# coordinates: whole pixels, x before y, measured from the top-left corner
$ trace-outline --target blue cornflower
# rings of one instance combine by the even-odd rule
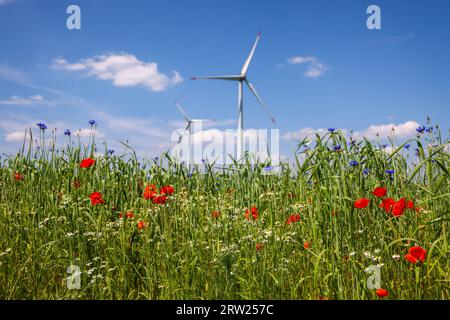
[[[40,129],[44,131],[45,129],[46,131],[47,127],[44,123],[39,122],[38,124],[37,122],[37,125]]]
[[[334,133],[335,129],[336,128],[328,128],[328,132],[333,133]]]
[[[386,149],[388,145],[387,144],[383,144],[382,146],[381,144],[382,149]]]
[[[201,159],[201,162],[204,163],[206,162],[205,159]]]
[[[410,146],[410,144],[407,144],[403,147],[409,150]]]
[[[67,128],[64,132],[64,136],[65,135],[70,137],[71,135],[71,131],[68,129]]]
[[[108,154],[112,155],[115,151],[112,149],[108,149]]]
[[[88,123],[92,126],[96,125],[96,121],[94,120],[89,120],[89,122]]]
[[[395,170],[385,170],[386,173],[392,175],[394,174]]]
[[[426,129],[426,127],[424,126],[420,126],[415,130],[419,133],[423,133]]]
[[[190,178],[194,175],[193,174],[189,172],[187,175],[188,178]]]
[[[433,127],[428,127],[426,130],[427,133],[429,133],[433,132]]]
[[[364,176],[367,176],[369,173],[369,169],[365,168],[362,172]]]
[[[273,167],[269,165],[269,166],[264,167],[264,171],[268,172],[269,171],[273,170]]]
[[[338,151],[341,150],[341,146],[338,144],[333,147],[334,151]]]
[[[354,146],[356,142],[356,140],[350,140],[348,144],[350,146]]]
[[[350,163],[350,166],[354,167],[359,165],[359,164],[356,160],[352,160]]]

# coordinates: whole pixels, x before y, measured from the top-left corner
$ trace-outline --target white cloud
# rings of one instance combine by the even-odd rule
[[[417,122],[413,121],[409,121],[399,124],[390,124],[372,125],[365,129],[361,131],[354,131],[352,135],[353,139],[361,139],[365,137],[370,140],[378,138],[382,139],[386,139],[394,134],[396,138],[409,138],[414,137],[416,133],[416,128],[420,126]],[[303,128],[299,130],[285,133],[282,137],[282,139],[287,140],[300,140],[304,138],[309,134],[313,133],[317,133],[321,135],[327,133],[327,129],[322,128],[316,129],[311,128]],[[350,130],[346,129],[340,129],[344,135],[349,136]]]
[[[148,88],[153,91],[162,91],[173,85],[181,83],[183,79],[178,71],[173,71],[171,76],[159,72],[157,63],[153,62],[142,62],[133,55],[126,53],[117,54],[113,53],[109,53],[80,60],[75,63],[68,63],[65,59],[59,58],[54,60],[52,67],[57,70],[74,71],[84,71],[89,76],[95,77],[102,80],[111,80],[115,86],[143,86]]]
[[[25,136],[25,131],[12,131],[14,132],[7,133],[5,139],[6,142],[14,142],[23,141]]]
[[[0,0],[0,7],[3,6],[5,6],[10,3],[14,1],[15,0]]]
[[[24,74],[20,70],[10,67],[9,66],[4,64],[0,64],[0,78],[2,78],[6,80],[15,82],[20,84],[24,84],[28,82]]]
[[[412,137],[416,134],[416,130],[419,126],[419,123],[412,121],[408,121],[401,124],[392,124],[371,125],[366,129],[362,131],[353,133],[355,138],[360,138],[365,137],[368,139],[376,139],[378,134],[380,138],[385,139],[389,137],[394,134],[398,138],[408,138]]]
[[[303,76],[311,78],[316,78],[322,75],[327,71],[328,67],[328,66],[322,63],[317,57],[313,56],[293,56],[295,57],[288,58],[287,61],[290,64],[295,65],[302,64],[306,64],[306,69]]]
[[[4,100],[0,100],[0,105],[12,105],[21,106],[42,105],[55,105],[57,101],[50,101],[44,100],[43,96],[39,95],[30,96],[25,98],[14,95]]]

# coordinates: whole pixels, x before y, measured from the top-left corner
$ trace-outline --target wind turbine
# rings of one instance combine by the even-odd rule
[[[252,84],[248,79],[247,76],[248,69],[252,59],[261,36],[261,32],[259,32],[252,48],[248,57],[243,66],[240,75],[211,76],[203,77],[191,77],[192,80],[219,80],[238,81],[238,114],[237,129],[238,133],[237,150],[237,158],[239,161],[244,152],[243,129],[244,129],[243,108],[243,89],[244,83],[246,84],[257,100],[262,108],[267,114],[271,119],[271,121],[275,124],[276,122],[274,118],[271,114],[269,110],[265,105]]]
[[[195,123],[212,122],[215,120],[211,119],[191,119],[183,109],[180,104],[177,100],[175,100],[175,104],[177,108],[182,115],[186,123],[186,127],[183,133],[179,138],[178,143],[179,144],[181,143],[185,134],[188,133],[188,146],[189,150],[188,161],[190,165],[191,157],[191,140],[190,140],[192,132],[192,124]]]

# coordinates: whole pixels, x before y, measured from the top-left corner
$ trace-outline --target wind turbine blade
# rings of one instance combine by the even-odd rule
[[[248,87],[253,94],[256,98],[260,104],[263,109],[271,119],[271,121],[275,124],[276,122],[274,118],[267,107],[265,105],[262,100],[257,93],[256,90],[252,84],[247,80],[245,80],[246,83]]]
[[[245,76],[247,74],[248,68],[252,59],[258,43],[261,35],[261,32],[259,32],[256,39],[251,51],[248,57],[243,66],[241,73],[241,75]]]
[[[193,119],[190,121],[195,122],[213,122],[216,120],[212,119]]]
[[[176,99],[175,102],[176,106],[180,112],[183,116],[186,121],[189,122],[190,120],[189,116],[186,113],[182,108],[178,101]]]
[[[184,135],[186,135],[186,133],[190,134],[190,131],[189,131],[191,124],[192,121],[190,119],[188,122],[187,120],[187,125],[185,129],[182,134],[180,134],[178,141],[178,143],[181,143],[183,139]]]
[[[191,77],[191,80],[232,80],[236,81],[241,79],[242,77],[239,75],[227,75],[223,76],[216,76],[198,77]]]

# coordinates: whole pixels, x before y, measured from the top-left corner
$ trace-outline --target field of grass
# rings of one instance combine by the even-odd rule
[[[390,293],[383,299],[449,299],[450,273],[449,218],[450,198],[448,142],[436,131],[419,133],[418,137],[399,145],[380,146],[367,141],[351,142],[337,131],[320,136],[314,134],[299,143],[295,152],[298,163],[273,168],[267,163],[230,165],[221,169],[207,162],[190,170],[163,154],[159,159],[139,160],[132,151],[122,154],[111,154],[104,145],[96,147],[93,138],[87,146],[67,137],[63,148],[56,148],[54,139],[43,128],[38,139],[31,138],[17,155],[0,159],[0,299],[378,299],[375,289],[367,286],[371,266],[379,266],[381,286]],[[67,289],[67,269],[71,264],[80,267],[81,289]],[[158,194],[163,186],[173,186],[174,192],[166,191],[165,204],[147,198],[152,195],[150,184],[155,185]],[[413,245],[422,247],[421,256],[405,258]],[[91,157],[96,162],[88,168],[80,168],[80,162]],[[386,187],[386,196],[372,194],[376,187]],[[386,198],[393,198],[392,206],[379,207]],[[102,197],[89,197],[98,191]]]

